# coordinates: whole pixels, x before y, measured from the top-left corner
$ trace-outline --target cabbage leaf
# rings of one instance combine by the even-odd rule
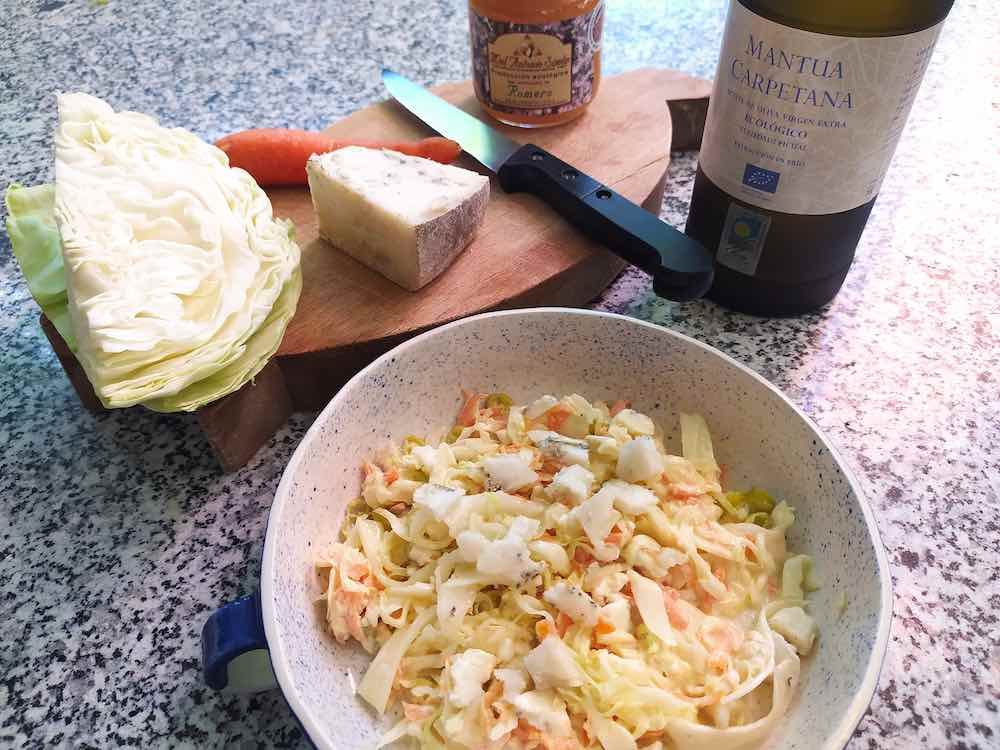
[[[245,171],[229,168],[226,154],[183,129],[162,127],[153,119],[134,112],[116,112],[105,103],[84,93],[59,96],[55,184],[26,188],[12,184],[6,193],[8,234],[33,296],[80,361],[101,402],[110,409],[142,404],[156,411],[192,411],[240,388],[257,374],[276,351],[296,307],[301,288],[300,253],[289,222],[274,219],[268,197]]]
[[[70,320],[61,246],[54,216],[55,191],[51,184],[29,187],[13,184],[4,193],[8,216],[6,224],[14,255],[22,270],[32,295],[46,316],[72,350],[76,348]]]

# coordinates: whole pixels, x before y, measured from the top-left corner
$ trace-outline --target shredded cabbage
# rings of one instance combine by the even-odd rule
[[[339,639],[353,638],[376,654],[358,693],[381,713],[398,699],[405,718],[383,737],[383,744],[408,737],[422,749],[662,750],[664,741],[677,750],[742,747],[764,739],[785,711],[796,687],[800,662],[789,642],[803,655],[813,647],[817,627],[803,607],[815,582],[810,557],[787,554],[784,532],[795,522],[791,508],[759,489],[725,493],[704,418],[682,415],[684,456],[668,455],[652,420],[634,410],[612,411],[604,402],[588,403],[581,396],[543,397],[523,407],[500,395],[469,394],[451,440],[434,447],[411,435],[383,456],[381,465],[365,464],[366,479],[338,544],[317,563],[330,632]],[[751,522],[752,512],[767,514],[767,526]],[[544,450],[553,440],[573,450]],[[630,482],[616,474],[617,465],[625,466]]]
[[[711,481],[717,482],[721,472],[714,455],[710,433],[706,422],[701,415],[681,413],[680,417],[682,448],[683,455],[695,468],[702,476]]]
[[[405,654],[422,629],[432,621],[435,613],[433,609],[426,608],[411,623],[397,629],[376,655],[358,687],[357,693],[380,713],[385,713],[390,692],[395,682],[399,667]]]

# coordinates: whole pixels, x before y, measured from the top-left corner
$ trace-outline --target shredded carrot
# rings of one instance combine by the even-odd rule
[[[536,733],[538,731],[523,719],[521,719],[516,727],[512,730],[512,734],[516,739],[525,740],[530,736]]]
[[[574,562],[580,566],[585,566],[594,560],[593,556],[583,548],[577,547],[574,553]]]
[[[465,391],[464,388],[462,392],[465,400],[456,422],[463,427],[471,427],[476,423],[476,419],[478,412],[478,404],[483,395],[478,393]]]
[[[410,721],[421,721],[430,717],[433,713],[433,708],[429,706],[402,702],[403,713],[405,718]]]
[[[669,621],[673,627],[682,630],[686,629],[689,623],[681,608],[677,603],[679,598],[678,592],[674,588],[664,587],[664,599]]]
[[[707,666],[717,675],[721,675],[727,670],[729,663],[728,657],[720,653],[712,653],[707,660]]]
[[[695,582],[696,578],[693,565],[689,562],[683,564],[680,568],[683,578],[683,582],[685,586],[690,586]]]
[[[539,640],[544,640],[552,631],[552,627],[547,619],[538,620],[535,625],[535,631]]]
[[[573,414],[573,410],[564,404],[558,404],[545,413],[547,427],[551,430],[558,431],[569,417]]]
[[[604,635],[609,634],[615,631],[614,625],[603,619],[599,619],[595,627],[595,632],[600,635]]]
[[[562,465],[550,459],[546,459],[542,464],[540,468],[542,472],[554,475],[563,468]]]
[[[648,731],[641,736],[638,741],[641,743],[642,742],[652,741],[660,738],[665,735],[666,731],[664,728],[659,730],[652,730]]]
[[[631,402],[627,400],[618,399],[612,404],[610,408],[610,416],[614,417],[616,415],[620,412],[625,409],[630,408]]]
[[[556,631],[560,638],[564,637],[569,628],[573,623],[571,618],[563,612],[560,612],[557,617],[556,622]]]
[[[693,587],[698,597],[698,608],[707,614],[709,614],[715,601],[714,597],[696,582]]]
[[[399,473],[396,469],[392,469],[385,474],[385,479],[387,486],[392,484],[399,479]]]
[[[733,625],[725,621],[714,622],[710,628],[701,630],[700,637],[705,646],[713,651],[725,654],[735,652],[743,643],[745,639],[743,632]]]
[[[684,501],[689,502],[693,501],[702,494],[701,488],[693,485],[680,483],[672,483],[668,485],[667,493],[670,499],[677,501]]]

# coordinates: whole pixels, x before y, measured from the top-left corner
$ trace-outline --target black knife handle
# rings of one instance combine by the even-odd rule
[[[510,156],[498,171],[499,184],[507,193],[522,192],[531,193],[546,202],[577,228],[621,257],[653,276],[655,294],[672,300],[685,301],[700,297],[708,290],[713,278],[713,259],[701,244],[663,222],[656,216],[541,148],[527,143]]]

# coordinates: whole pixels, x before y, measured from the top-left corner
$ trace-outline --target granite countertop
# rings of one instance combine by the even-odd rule
[[[680,306],[651,297],[648,279],[638,272],[626,272],[596,305],[673,327],[732,354],[778,385],[827,432],[856,471],[877,517],[893,569],[895,612],[889,650],[874,701],[850,748],[984,748],[1000,746],[1000,291],[1000,151],[1000,52],[986,31],[995,27],[995,9],[982,0],[963,0],[951,14],[845,287],[827,310],[794,320],[766,320],[728,313],[707,302]],[[279,695],[221,696],[202,686],[198,633],[213,607],[256,589],[266,513],[282,470],[311,418],[297,415],[239,473],[221,476],[192,418],[132,410],[94,416],[82,410],[37,324],[37,311],[3,236],[0,259],[0,747],[300,747],[305,741]],[[229,1],[11,0],[0,25],[0,171],[4,180],[32,184],[50,179],[54,91],[82,89],[210,138],[250,126],[320,126],[382,96],[376,70],[384,63],[428,83],[468,77],[466,10],[459,0]],[[611,73],[646,64],[712,75],[725,11],[723,0],[680,2],[609,0],[604,63]],[[684,225],[696,156],[676,153],[663,212],[667,221]]]

